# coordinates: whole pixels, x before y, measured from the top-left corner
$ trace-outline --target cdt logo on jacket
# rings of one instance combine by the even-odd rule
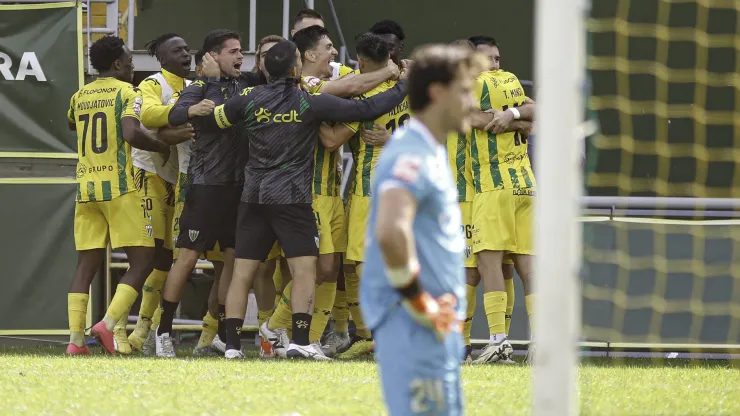
[[[292,110],[288,113],[278,113],[273,116],[271,112],[264,108],[261,108],[254,113],[257,122],[261,123],[265,123],[271,120],[276,123],[301,123],[302,121],[298,118],[298,114],[296,110]]]
[[[10,81],[14,80],[18,81],[22,81],[31,76],[35,77],[37,81],[48,81],[34,52],[24,52],[18,65],[14,76],[12,70],[14,66],[11,57],[5,53],[0,52],[0,74],[5,80]]]

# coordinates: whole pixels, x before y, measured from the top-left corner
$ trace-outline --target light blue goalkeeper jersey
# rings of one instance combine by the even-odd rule
[[[457,192],[449,165],[446,147],[435,140],[427,128],[417,120],[411,119],[406,128],[395,133],[384,149],[376,166],[372,186],[372,195],[379,196],[388,186],[406,189],[412,193],[418,204],[413,230],[417,254],[421,268],[419,279],[422,288],[436,298],[445,293],[451,293],[457,297],[457,312],[463,320],[466,306],[464,271],[463,265],[465,242],[461,232],[461,215],[457,199]],[[367,231],[364,270],[361,278],[360,303],[365,322],[371,330],[381,325],[387,313],[400,304],[401,296],[388,280],[381,251],[374,234],[379,197],[374,197],[372,202]]]

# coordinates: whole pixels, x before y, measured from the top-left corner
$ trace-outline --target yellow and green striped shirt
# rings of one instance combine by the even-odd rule
[[[455,182],[458,195],[458,202],[472,201],[475,191],[473,185],[472,168],[472,164],[470,155],[471,151],[471,134],[453,133],[449,133],[447,140],[447,149],[449,161]]]
[[[536,184],[528,155],[526,139],[517,132],[509,132],[498,134],[473,129],[471,133],[471,152],[473,180],[475,192],[480,193],[503,189],[534,188]],[[511,107],[516,107],[521,105],[525,102],[526,96],[518,79],[514,74],[501,70],[483,72],[476,78],[475,93],[478,98],[478,109],[483,111],[493,109],[504,111]]]
[[[76,175],[78,183],[76,200],[80,202],[97,201],[108,201],[135,190],[133,168],[130,145],[123,140],[121,120],[125,117],[132,117],[139,121],[143,102],[140,90],[128,83],[112,78],[99,78],[77,91],[72,97],[67,115],[68,121],[75,124],[77,134],[78,160]]]
[[[383,147],[378,147],[366,144],[359,135],[360,127],[361,122],[345,123],[356,135],[350,140],[350,146],[355,162],[355,171],[354,183],[352,189],[352,194],[360,196],[371,196],[371,183],[374,170]],[[392,134],[399,128],[403,126],[411,118],[408,98],[405,98],[401,103],[388,113],[382,115],[372,122],[366,122],[366,129],[372,129],[375,124],[384,126]],[[373,96],[388,91],[396,85],[397,81],[385,81],[370,91],[355,98],[356,99],[366,99]]]

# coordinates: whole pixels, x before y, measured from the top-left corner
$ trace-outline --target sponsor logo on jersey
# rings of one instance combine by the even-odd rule
[[[303,78],[305,84],[309,87],[314,87],[318,86],[321,82],[319,78],[311,76],[308,76]]]
[[[416,155],[400,155],[393,166],[392,173],[393,177],[407,183],[413,183],[418,179],[421,168],[421,158]]]
[[[134,100],[133,105],[132,105],[134,113],[138,116],[142,115],[141,114],[141,109],[143,102],[142,98],[137,96]]]
[[[518,161],[521,161],[525,159],[528,159],[528,154],[525,153],[521,154],[516,154],[513,152],[508,152],[508,153],[504,155],[504,163],[507,164],[513,164]]]
[[[466,246],[465,249],[465,255],[466,259],[470,259],[472,256],[472,247],[470,246]]]
[[[255,115],[257,122],[263,123],[269,121],[272,114],[272,113],[263,108],[261,108],[255,112]]]
[[[536,191],[531,189],[514,189],[512,193],[512,195],[517,196],[536,196]]]
[[[194,85],[202,88],[205,84],[205,82],[201,80],[195,80],[197,81],[193,81],[190,85]]]
[[[35,77],[37,81],[47,81],[46,77],[35,53],[36,52],[24,52],[18,65],[14,66],[10,56],[0,51],[0,75],[7,81],[22,81],[26,79],[26,77]]]

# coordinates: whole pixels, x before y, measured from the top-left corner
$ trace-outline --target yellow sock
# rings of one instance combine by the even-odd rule
[[[292,311],[290,303],[290,296],[293,282],[291,280],[285,288],[275,311],[270,318],[268,322],[268,328],[273,329],[283,328],[292,329]]]
[[[270,309],[265,311],[259,310],[258,311],[258,326],[260,326],[265,322],[270,319],[275,310],[274,306],[273,308]]]
[[[505,334],[505,324],[506,296],[507,298],[506,292],[494,291],[495,292],[484,293],[484,308],[486,313],[489,326],[489,332],[491,336]]]
[[[471,338],[471,329],[474,315],[476,308],[477,301],[476,297],[477,293],[477,286],[466,285],[466,299],[467,303],[466,314],[466,318],[463,325],[463,334],[465,345],[471,345],[470,336]]]
[[[141,306],[139,312],[140,319],[151,319],[155,311],[160,304],[161,296],[161,291],[169,272],[160,270],[154,269],[147,278],[142,288],[142,295]]]
[[[347,333],[348,331],[349,311],[347,303],[346,292],[343,290],[337,290],[336,292],[335,299],[331,315],[334,321],[334,331],[338,332]]]
[[[152,324],[151,328],[157,328],[159,325],[162,313],[162,309],[160,304],[155,311],[152,317]]]
[[[207,312],[203,319],[202,326],[202,331],[197,346],[199,348],[210,346],[213,340],[218,333],[218,329],[219,321],[210,314],[210,312]]]
[[[274,304],[275,306],[279,304],[281,297],[280,291],[283,286],[283,276],[281,271],[279,257],[276,261],[276,266],[275,271],[273,275],[273,282],[276,289],[278,293],[276,295]]]
[[[130,311],[131,307],[138,297],[138,292],[132,287],[122,283],[117,285],[116,291],[103,319],[108,329],[112,331],[119,320]]]
[[[89,298],[89,294],[77,293],[68,293],[68,316],[70,335],[70,343],[80,347],[84,346],[85,340],[84,333],[86,321],[87,310]]]
[[[331,310],[335,299],[337,282],[325,282],[316,287],[315,294],[314,310],[313,312],[309,335],[309,342],[319,341],[325,329],[331,314]]]
[[[505,332],[508,337],[510,328],[512,316],[515,300],[515,295],[514,278],[510,279],[504,279],[507,296],[507,300],[505,316]]]
[[[530,327],[530,335],[535,333],[534,321],[535,309],[535,294],[525,295],[525,304],[528,316],[529,323]]]
[[[345,288],[348,307],[356,327],[356,335],[362,338],[371,338],[371,333],[366,327],[361,313],[359,301],[359,277],[362,272],[362,264],[357,263],[355,267],[355,273],[351,273],[345,272]]]

